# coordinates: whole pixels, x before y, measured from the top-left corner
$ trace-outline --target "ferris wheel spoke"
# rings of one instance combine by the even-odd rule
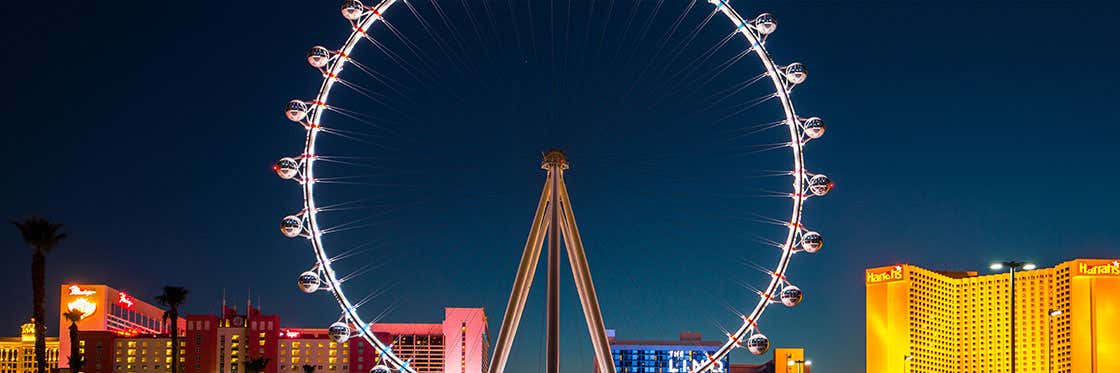
[[[481,31],[481,28],[477,19],[474,14],[473,9],[468,0],[460,0],[461,5],[462,5],[468,20],[478,43],[477,45],[482,45],[485,39],[484,38]],[[488,54],[486,59],[490,59]],[[481,1],[485,4],[485,0]]]
[[[517,21],[520,19],[517,15],[515,0],[507,0],[507,7],[509,10],[510,18],[514,24],[509,28],[512,30],[518,50],[518,55],[522,60],[527,61],[531,56],[526,54],[523,46],[521,33],[519,29],[519,25]]]
[[[431,3],[437,15],[449,31],[449,38],[453,40],[459,49],[458,52],[465,56],[468,50],[466,43],[462,37],[462,33],[454,25],[438,3],[438,0],[430,0]]]
[[[779,97],[776,93],[767,95],[748,100],[732,105],[719,105],[712,107],[721,109],[725,114],[719,118],[713,121],[713,123],[717,123],[734,118],[746,111],[757,107],[762,104]],[[721,103],[724,99],[720,99]]]
[[[360,308],[369,302],[383,295],[393,288],[397,287],[400,283],[397,281],[391,281],[393,282],[386,283],[368,294],[354,303],[354,308]],[[384,266],[383,262],[376,265],[367,265],[368,268],[361,270],[363,275]]]
[[[629,13],[624,24],[623,30],[621,34],[618,38],[619,43],[625,43],[629,34],[631,28],[636,17],[641,4],[642,4],[642,0],[633,0],[631,8],[634,10]],[[618,59],[623,48],[619,48],[613,53],[612,57],[613,61]]]
[[[372,141],[368,138],[376,138],[377,136],[355,131],[350,131],[333,128],[320,127],[319,131],[323,133],[328,134],[353,141],[375,146],[387,150],[395,151],[399,150],[388,146],[379,142]]]
[[[690,0],[687,4],[685,9],[679,13],[676,19],[664,34],[657,40],[657,46],[654,50],[650,58],[646,59],[642,66],[626,91],[622,96],[624,98],[629,97],[636,87],[639,82],[643,81],[642,79],[650,68],[661,54],[662,50],[666,47],[691,9],[695,6],[697,0]]]
[[[712,19],[719,13],[713,10],[696,26],[687,35],[682,41],[669,50],[672,52],[669,54],[668,63],[662,66],[658,71],[658,76],[664,76],[668,69],[674,64],[684,51],[688,49],[692,44],[700,33],[703,30],[709,25]]]
[[[435,64],[435,60],[425,53],[421,47],[409,38],[392,23],[384,20],[385,27],[398,41],[402,43],[406,50],[424,67],[426,78],[433,83],[438,83],[436,76],[439,69]],[[454,65],[456,61],[448,60]]]
[[[656,17],[664,3],[664,0],[658,0],[649,15],[642,24],[634,41],[639,41],[644,40],[653,21]],[[630,66],[633,58],[637,53],[639,43],[633,41],[633,46],[629,49],[630,51],[625,59],[623,63],[626,66]]]
[[[375,81],[399,95],[404,99],[412,103],[416,103],[404,92],[409,87],[398,81],[393,79],[386,74],[380,73],[354,59],[350,59],[349,62],[357,68]]]
[[[341,225],[321,230],[322,234],[330,234],[353,230],[364,229],[385,224],[395,220],[393,219],[385,219],[376,221],[372,221],[373,216],[359,219]],[[365,223],[358,224],[358,222],[363,222]]]
[[[697,27],[689,37],[677,47],[675,52],[671,53],[665,64],[655,72],[657,79],[653,79],[655,86],[648,90],[652,92],[662,92],[650,101],[650,107],[660,105],[664,100],[674,96],[680,85],[687,82],[687,78],[698,68],[733,38],[735,33],[727,35],[720,42],[713,46],[687,64],[670,74],[670,68],[678,60],[680,56],[695,39],[704,26],[716,13],[712,12],[704,23]]]
[[[610,23],[613,18],[614,9],[616,0],[608,0],[606,16],[602,24],[598,39],[595,45],[594,52],[590,54],[592,61],[598,61],[601,57],[602,47],[605,43],[605,39]]]
[[[495,36],[499,35],[498,27],[495,18],[495,14],[494,10],[490,6],[490,1],[483,0],[479,2],[482,4],[483,12],[487,19],[487,22],[490,27],[490,36]]]
[[[744,50],[732,57],[715,66],[710,73],[706,74],[706,78],[698,84],[694,85],[689,91],[683,92],[684,95],[692,95],[696,91],[706,86],[748,55],[755,51],[755,48],[751,47]],[[696,79],[685,79],[684,82],[694,82]]]
[[[709,111],[719,106],[724,101],[736,95],[744,90],[769,77],[766,72],[752,78],[735,83],[729,87],[713,93],[701,99],[701,101],[708,103],[699,110],[702,112]],[[772,93],[746,102],[754,102],[757,100],[777,97]]]
[[[589,44],[592,31],[592,24],[594,19],[596,7],[598,1],[592,0],[588,7],[588,14],[585,22],[583,26],[583,35],[580,42],[580,50],[590,50],[590,46]],[[576,63],[577,71],[587,71],[586,64],[586,59],[589,54],[580,54],[579,58]],[[564,56],[568,56],[566,52]],[[570,5],[570,0],[569,1],[569,7]]]
[[[388,315],[393,311],[397,309],[400,305],[400,300],[394,300],[388,304],[386,308],[372,318],[369,324],[375,324],[381,321]]]
[[[430,22],[426,20],[416,8],[408,1],[403,2],[409,9],[414,17],[430,38],[437,46],[440,51],[451,62],[450,66],[461,73],[465,73],[460,66],[465,66],[464,60],[456,55],[456,51],[452,48],[445,38],[441,36],[439,32],[434,29]]]
[[[393,128],[377,124],[380,123],[386,123],[400,127],[404,127],[404,123],[388,120],[384,118],[365,113],[348,110],[337,106],[328,106],[327,109],[338,114],[363,124],[391,136],[401,137],[415,142],[417,140],[409,138]]]
[[[359,268],[344,276],[339,278],[339,283],[344,283],[350,280],[352,280],[377,269],[382,266],[380,264],[368,263]],[[352,308],[356,309],[356,308],[360,307],[360,304],[354,302]]]
[[[532,1],[525,2],[526,7],[526,11],[528,15],[525,19],[527,21],[529,28],[529,38],[531,50],[531,59],[535,62],[537,62],[539,57],[537,49],[537,38],[534,30],[536,29],[533,21],[534,17],[533,12]],[[514,0],[510,0],[511,7],[518,2]]]
[[[738,33],[736,32],[730,32],[718,42],[708,48],[702,53],[691,60],[687,63],[682,65],[680,69],[667,77],[665,81],[670,83],[677,82],[687,81],[690,76],[719,51],[723,49]]]
[[[779,121],[760,124],[734,130],[734,132],[738,133],[728,138],[728,140],[735,140],[762,132],[770,129],[779,128],[787,125],[785,120],[781,120]]]
[[[341,78],[336,80],[340,84],[347,87],[365,97],[389,110],[403,115],[404,113],[400,111],[397,107],[402,106],[401,103],[391,103],[387,101],[391,98],[381,93],[380,93],[356,83]]]
[[[374,164],[355,162],[349,160],[354,159],[368,159],[366,158],[345,157],[335,156],[319,156],[317,160],[324,162],[334,163],[368,169],[379,170],[390,170],[397,171],[393,169],[379,164]],[[372,159],[378,159],[377,157]]]
[[[407,74],[415,81],[421,84],[434,84],[437,80],[419,67],[410,63],[404,58],[397,53],[393,51],[382,42],[372,36],[364,35],[363,38],[375,46],[375,48],[381,52]],[[395,30],[389,23],[383,22],[391,32]],[[425,61],[423,58],[419,61]]]
[[[751,156],[766,152],[778,150],[791,147],[791,144],[787,142],[788,143],[784,143],[762,144],[754,145],[743,147],[751,150],[741,152],[731,155],[733,157],[740,157]]]

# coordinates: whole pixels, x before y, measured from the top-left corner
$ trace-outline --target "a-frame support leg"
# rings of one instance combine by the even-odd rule
[[[600,308],[582,242],[562,175],[558,183],[559,189],[559,198],[564,218],[561,224],[570,263],[577,290],[596,357],[596,364],[599,372],[615,373],[613,356],[611,353]]]
[[[489,368],[489,373],[503,373],[509,354],[535,274],[546,232],[549,228],[549,220],[545,217],[549,215],[552,181],[552,175],[549,175],[544,186],[523,252],[516,277],[504,315],[503,321],[495,345]]]

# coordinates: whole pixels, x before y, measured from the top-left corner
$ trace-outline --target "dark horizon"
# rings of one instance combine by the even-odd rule
[[[616,1],[615,14],[582,11],[588,3],[572,2],[572,22],[564,23],[564,2],[556,2],[552,29],[547,3],[535,3],[534,13],[498,14],[494,22],[509,32],[478,38],[467,32],[446,57],[403,10],[395,21],[430,58],[410,61],[414,69],[383,67],[392,79],[406,80],[409,72],[433,73],[429,83],[403,84],[406,94],[388,94],[391,105],[380,105],[350,90],[331,101],[378,118],[375,141],[359,143],[332,138],[323,147],[341,154],[374,157],[381,170],[329,169],[365,177],[370,185],[330,188],[332,202],[363,200],[365,208],[329,216],[333,225],[366,217],[374,225],[336,235],[334,253],[371,243],[374,249],[339,263],[347,271],[373,270],[353,282],[356,299],[383,288],[368,315],[390,309],[387,322],[436,322],[445,306],[485,306],[494,338],[545,173],[539,169],[541,151],[563,147],[572,161],[567,181],[608,327],[625,340],[674,340],[681,331],[702,331],[705,340],[723,340],[719,330],[737,325],[725,302],[741,310],[757,298],[737,282],[761,287],[766,276],[751,265],[772,266],[777,254],[757,242],[781,236],[782,228],[756,222],[788,212],[788,200],[757,198],[761,191],[788,189],[788,180],[751,176],[781,166],[788,153],[754,151],[782,136],[772,132],[737,138],[747,127],[774,120],[772,107],[730,117],[703,105],[720,88],[751,77],[749,64],[693,94],[664,89],[677,65],[659,50],[660,32],[687,3],[668,3],[647,37],[616,40],[635,2]],[[745,16],[772,11],[780,25],[766,45],[779,63],[805,62],[810,76],[792,95],[800,115],[824,117],[829,132],[806,146],[808,169],[828,174],[838,185],[827,197],[809,199],[804,224],[824,234],[825,246],[818,254],[796,254],[790,276],[806,294],[796,308],[770,307],[760,325],[776,347],[804,347],[818,369],[842,372],[862,370],[864,336],[863,269],[905,262],[936,270],[985,272],[991,260],[1030,260],[1045,268],[1072,258],[1117,258],[1120,200],[1109,192],[1120,180],[1115,170],[1120,77],[1110,36],[1120,17],[1117,4],[1071,4],[1047,1],[955,3],[737,1],[732,4]],[[300,196],[293,182],[279,180],[270,168],[278,158],[300,153],[303,131],[282,117],[282,105],[292,98],[310,99],[322,78],[305,63],[305,52],[313,45],[336,47],[350,30],[334,2],[172,4],[172,2],[13,4],[4,17],[10,121],[2,156],[9,161],[0,216],[12,221],[35,213],[64,225],[70,237],[47,257],[48,335],[57,333],[58,283],[105,283],[151,303],[164,284],[188,287],[185,313],[216,313],[224,288],[231,303],[243,303],[248,294],[293,327],[325,327],[339,315],[328,297],[300,294],[293,280],[314,261],[305,242],[283,238],[276,229],[281,217],[299,210]],[[11,253],[0,278],[12,288],[0,327],[14,333],[30,314],[27,247],[10,226],[0,241]],[[562,275],[564,372],[590,370],[592,354],[570,274]],[[541,362],[544,284],[539,270],[508,371],[532,371]],[[710,43],[732,28],[719,18],[697,37]],[[579,30],[606,21],[604,45]],[[461,23],[462,2],[450,1],[444,8]],[[649,15],[654,2],[637,1],[638,20]],[[767,360],[736,352],[732,364]],[[367,43],[354,54],[359,61],[377,51]],[[709,46],[699,42],[685,51],[696,55]],[[688,22],[704,18],[694,10]]]

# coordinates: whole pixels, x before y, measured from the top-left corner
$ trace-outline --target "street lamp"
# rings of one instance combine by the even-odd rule
[[[1062,314],[1062,311],[1057,309],[1051,309],[1048,313],[1047,323],[1048,325],[1048,333],[1047,346],[1048,354],[1047,358],[1048,366],[1048,372],[1052,372],[1053,368],[1052,357],[1053,359],[1052,338],[1052,326],[1051,324],[1053,319]]]
[[[905,366],[904,367],[906,371],[909,371],[909,368],[910,362],[915,358],[911,355],[905,355],[904,358],[905,362]]]
[[[787,360],[787,366],[791,367],[795,365],[795,364],[798,365],[798,373],[803,373],[803,367],[806,366],[812,366],[812,361],[810,360]]]
[[[1035,264],[1022,262],[1010,261],[995,262],[990,265],[991,270],[1002,270],[1006,267],[1009,271],[1010,279],[1010,337],[1011,373],[1015,373],[1015,289],[1014,284],[1015,272],[1017,269],[1028,270],[1032,270],[1036,268]]]

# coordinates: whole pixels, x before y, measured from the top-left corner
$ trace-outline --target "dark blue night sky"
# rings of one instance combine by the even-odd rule
[[[728,108],[765,94],[766,81],[730,95],[724,90],[761,72],[753,55],[720,73],[715,65],[744,47],[738,38],[692,70],[688,64],[732,30],[718,17],[683,44],[712,7],[699,1],[669,38],[664,37],[688,3],[645,0],[490,2],[491,18],[478,0],[440,2],[458,36],[432,39],[405,7],[396,8],[386,16],[416,49],[412,51],[384,27],[370,31],[407,62],[400,66],[365,42],[354,55],[391,84],[349,68],[343,76],[371,92],[373,100],[341,85],[330,103],[374,119],[365,122],[328,112],[325,125],[363,133],[363,143],[328,135],[320,145],[323,152],[354,157],[349,164],[323,165],[322,176],[349,176],[348,183],[318,186],[326,204],[353,201],[356,208],[323,215],[327,226],[366,219],[326,240],[334,252],[363,247],[338,263],[341,271],[370,271],[346,284],[356,298],[384,289],[362,313],[398,322],[438,321],[444,306],[484,306],[495,334],[545,173],[539,169],[539,153],[553,146],[567,150],[573,163],[567,179],[607,322],[622,338],[675,339],[679,331],[694,330],[718,340],[720,328],[738,325],[727,304],[742,310],[757,299],[744,285],[762,287],[766,276],[751,265],[771,266],[779,252],[759,241],[782,238],[783,227],[758,222],[788,214],[788,199],[760,197],[788,186],[788,179],[758,176],[789,167],[787,150],[759,151],[783,137],[782,129],[747,133],[749,127],[781,119],[774,101],[739,112]],[[1074,257],[1118,257],[1115,193],[1120,75],[1113,37],[1120,15],[1118,5],[1062,2],[735,1],[744,16],[773,11],[780,25],[767,44],[778,62],[806,62],[811,76],[793,92],[799,114],[825,117],[830,131],[807,147],[807,166],[838,181],[832,195],[808,201],[805,224],[824,234],[827,244],[817,255],[798,255],[789,275],[807,294],[798,308],[771,307],[760,325],[777,347],[804,347],[818,369],[829,373],[863,369],[863,268],[906,262],[934,269],[983,270],[992,259],[1021,259],[1049,265]],[[239,305],[249,296],[292,326],[324,327],[338,316],[327,296],[303,296],[294,286],[295,276],[313,263],[307,244],[278,235],[278,220],[301,206],[296,185],[278,179],[269,169],[276,158],[301,152],[303,130],[284,119],[280,109],[290,98],[311,98],[321,79],[303,60],[309,46],[337,47],[349,30],[334,1],[240,2],[93,2],[12,3],[4,14],[6,133],[1,153],[9,169],[0,185],[0,218],[13,219],[35,213],[65,223],[71,238],[48,257],[49,310],[57,309],[57,284],[64,281],[104,282],[150,301],[164,283],[190,287],[188,313],[216,312],[223,289]],[[0,279],[12,289],[0,316],[0,330],[13,335],[30,313],[29,251],[12,227],[0,239],[9,255]],[[510,365],[512,373],[542,370],[543,282],[537,282]],[[587,372],[592,356],[574,289],[566,273],[564,295],[565,372]],[[413,2],[432,28],[447,28],[428,0]],[[746,354],[734,354],[731,362],[761,361]],[[57,334],[53,310],[47,333]]]

